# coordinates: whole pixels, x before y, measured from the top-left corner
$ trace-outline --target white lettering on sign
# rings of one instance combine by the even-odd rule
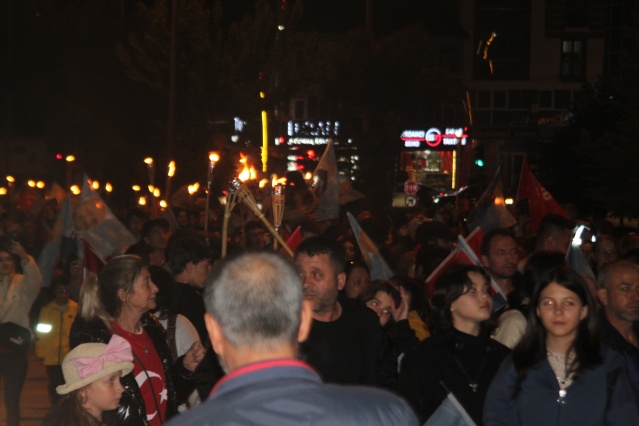
[[[466,145],[468,136],[467,132],[467,128],[446,128],[444,133],[438,128],[433,127],[425,131],[421,130],[406,130],[401,134],[401,138],[404,143],[405,147],[420,147],[416,142],[424,141],[431,147],[436,147],[441,145],[448,146],[454,146],[459,144]]]
[[[426,137],[424,131],[422,130],[406,130],[401,134],[401,139],[405,141],[409,140],[418,141],[424,141]]]

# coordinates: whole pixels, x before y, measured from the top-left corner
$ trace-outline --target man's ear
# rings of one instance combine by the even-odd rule
[[[340,291],[344,288],[346,279],[346,274],[343,272],[339,274],[338,273],[337,278],[338,290],[340,290]]]
[[[208,313],[205,313],[204,316],[205,325],[213,348],[216,354],[222,358],[224,351],[226,342],[223,334],[219,324],[215,319],[215,318]]]
[[[301,312],[300,325],[298,333],[298,342],[301,343],[305,341],[308,337],[310,333],[312,325],[312,310],[313,306],[312,301],[308,300],[303,300],[302,308]]]
[[[606,306],[608,304],[607,297],[607,290],[604,288],[599,288],[597,291],[597,297],[602,306]]]

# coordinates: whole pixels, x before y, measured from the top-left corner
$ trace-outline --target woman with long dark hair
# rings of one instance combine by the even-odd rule
[[[638,421],[637,409],[621,357],[601,345],[592,296],[583,280],[576,272],[564,267],[558,267],[550,270],[537,282],[532,296],[525,334],[508,359],[502,365],[489,390],[484,410],[484,422],[488,425],[563,425],[568,424],[591,425],[636,425]]]
[[[422,423],[430,418],[447,397],[448,392],[452,393],[475,423],[481,424],[483,404],[489,384],[509,350],[504,346],[490,338],[490,321],[492,301],[489,291],[488,277],[484,270],[476,266],[454,265],[444,271],[435,284],[435,288],[432,300],[433,312],[434,337],[425,340],[418,345],[415,350],[408,352],[402,360],[398,388],[399,392],[411,403]]]

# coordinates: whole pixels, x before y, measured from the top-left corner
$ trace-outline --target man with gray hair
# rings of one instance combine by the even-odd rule
[[[327,424],[380,425],[417,425],[417,420],[406,402],[388,392],[372,388],[339,386],[322,383],[318,375],[306,364],[296,359],[298,344],[308,336],[312,320],[312,304],[304,299],[304,293],[298,270],[278,253],[246,253],[234,259],[223,262],[210,277],[204,295],[206,307],[205,322],[211,342],[227,375],[218,382],[207,401],[170,421],[167,425],[192,425],[205,426],[231,424],[274,425]]]
[[[600,317],[602,329],[602,336],[605,343],[620,354],[626,359],[628,376],[629,376],[638,407],[639,404],[639,265],[627,260],[618,260],[605,265],[599,273],[598,278],[598,287],[597,295],[601,304]]]

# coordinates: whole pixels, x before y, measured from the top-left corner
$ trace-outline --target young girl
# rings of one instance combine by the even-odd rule
[[[43,426],[103,426],[103,413],[117,408],[124,389],[120,383],[120,376],[129,374],[133,369],[133,358],[130,344],[122,337],[114,335],[108,345],[101,343],[93,343],[81,344],[74,349],[65,357],[62,366],[65,384],[58,386],[56,390],[62,397],[44,420]]]
[[[482,269],[475,266],[453,265],[442,273],[436,283],[432,300],[435,330],[434,337],[425,340],[418,345],[415,350],[407,352],[401,363],[398,390],[413,406],[422,423],[431,417],[446,398],[448,390],[454,395],[475,423],[481,424],[483,404],[489,384],[509,351],[506,347],[490,338],[490,328],[488,324],[491,315],[492,301],[489,291],[488,277]]]
[[[638,425],[638,415],[633,396],[621,357],[600,344],[592,297],[581,277],[576,273],[564,267],[558,267],[550,270],[540,278],[533,291],[525,334],[511,356],[504,361],[489,390],[484,410],[484,424],[489,425],[562,425],[570,424],[589,425]]]

